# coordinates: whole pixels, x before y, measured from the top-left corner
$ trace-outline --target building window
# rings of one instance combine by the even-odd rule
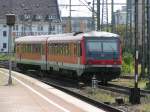
[[[38,27],[38,31],[43,31],[43,26],[39,25]]]
[[[3,43],[3,48],[7,48],[7,44],[5,43]]]
[[[13,26],[13,30],[19,31],[18,30],[18,25],[14,25],[16,26]]]
[[[3,37],[6,37],[7,36],[7,32],[5,31],[3,31]]]
[[[55,31],[55,26],[50,26],[50,31]]]
[[[8,25],[3,25],[4,28],[8,27],[6,26]]]

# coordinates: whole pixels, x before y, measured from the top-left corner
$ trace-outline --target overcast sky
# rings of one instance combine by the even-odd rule
[[[80,17],[83,16],[81,17],[86,16],[91,16],[92,14],[91,13],[86,6],[82,6],[78,7],[76,6],[72,6],[72,10],[73,10],[71,13],[73,17],[80,16]],[[69,6],[61,6],[61,4],[69,5],[69,0],[58,0],[59,5],[60,4],[59,8],[61,11],[61,15],[64,16],[69,16]],[[72,0],[72,5],[80,5],[78,4],[83,5],[87,3],[85,2],[91,2],[94,0]],[[114,0],[115,3],[120,3],[123,4],[121,3],[125,4],[126,2],[126,0]],[[122,5],[115,5],[114,8],[114,10],[121,9]],[[109,12],[109,19],[112,19],[110,18],[111,12],[111,6],[108,7],[109,9],[108,8]],[[111,3],[111,0],[108,0],[108,3]],[[93,4],[89,5],[92,6],[92,5]]]

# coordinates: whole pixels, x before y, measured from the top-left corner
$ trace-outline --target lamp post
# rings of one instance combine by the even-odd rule
[[[14,26],[15,22],[15,14],[6,14],[6,22],[9,27],[9,32],[8,45],[9,61],[9,72],[8,85],[12,85],[12,79],[11,75],[12,65],[11,59],[12,53],[12,34],[11,36],[12,30],[12,26]]]
[[[69,0],[69,31],[71,34],[72,30],[72,18],[71,15],[72,17],[71,12],[71,5],[72,7],[71,3],[72,4],[71,0]]]

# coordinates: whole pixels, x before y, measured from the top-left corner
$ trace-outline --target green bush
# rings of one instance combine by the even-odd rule
[[[124,73],[133,73],[134,67],[134,62],[133,55],[130,53],[125,53],[123,54],[123,58],[122,71]]]

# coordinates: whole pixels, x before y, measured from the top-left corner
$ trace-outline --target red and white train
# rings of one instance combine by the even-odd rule
[[[16,57],[17,67],[18,67],[23,70],[28,69],[34,69],[48,71],[53,71],[68,72],[72,74],[75,74],[82,79],[83,78],[90,78],[94,76],[92,75],[95,75],[97,79],[104,81],[108,81],[116,78],[119,77],[121,71],[122,57],[121,41],[120,40],[119,35],[113,34],[114,33],[102,32],[93,31],[91,32],[85,33],[81,33],[71,34],[73,33],[55,35],[33,36],[27,36],[18,38],[15,40],[16,52]]]

